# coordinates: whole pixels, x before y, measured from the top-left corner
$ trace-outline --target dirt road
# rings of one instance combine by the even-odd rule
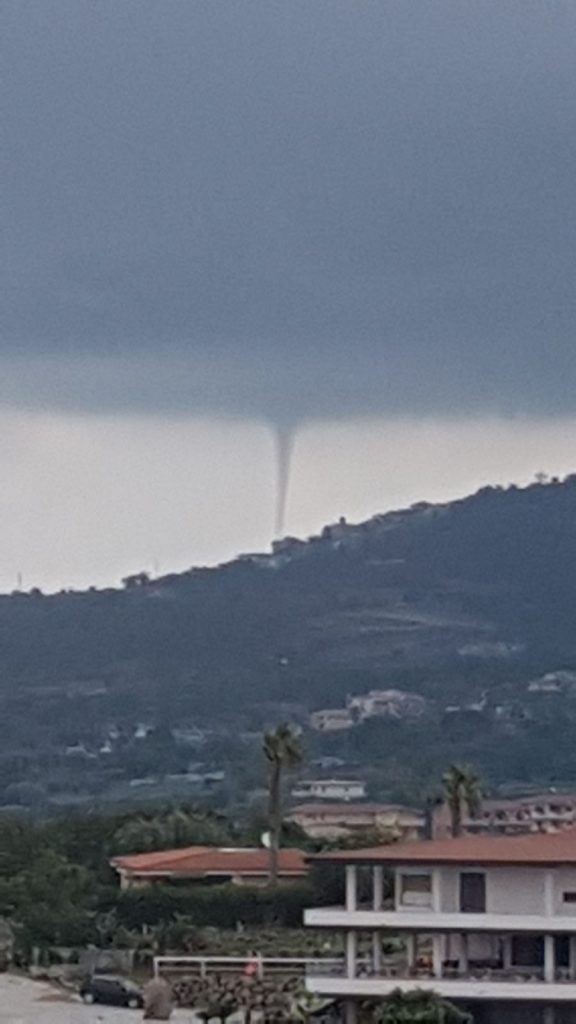
[[[94,1006],[86,1006],[74,997],[68,997],[49,985],[6,974],[0,974],[0,1024],[136,1024],[142,1021],[142,1012],[110,1007]],[[172,1017],[173,1024],[192,1024],[198,1020],[190,1011],[178,1010]]]

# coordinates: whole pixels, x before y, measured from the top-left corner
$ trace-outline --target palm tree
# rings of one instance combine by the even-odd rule
[[[452,764],[444,775],[442,781],[445,800],[450,812],[452,837],[456,837],[462,835],[462,826],[463,810],[466,809],[469,815],[473,816],[480,810],[483,794],[481,782],[479,777],[471,766]]]
[[[376,1024],[473,1024],[473,1019],[469,1014],[460,1010],[434,993],[416,990],[407,994],[397,989],[379,1006],[375,1010],[373,1019]]]
[[[269,777],[268,822],[270,837],[269,883],[276,886],[278,879],[278,858],[282,820],[282,781],[284,771],[292,769],[300,764],[303,756],[300,741],[294,730],[287,724],[281,724],[271,731],[265,733],[263,741],[263,752],[268,763]]]

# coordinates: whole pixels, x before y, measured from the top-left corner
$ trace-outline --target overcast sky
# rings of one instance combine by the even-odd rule
[[[576,287],[576,4],[571,0],[74,0],[0,0],[0,261],[0,454],[4,499],[0,499],[0,588],[11,588],[17,573],[44,586],[110,581],[145,564],[174,569],[269,543],[273,519],[274,466],[271,427],[297,431],[287,527],[304,533],[339,515],[364,516],[405,501],[451,495],[491,479],[524,479],[537,469],[570,470],[576,437]]]

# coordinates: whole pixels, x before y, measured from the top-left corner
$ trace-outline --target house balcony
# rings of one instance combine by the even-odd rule
[[[325,965],[312,964],[306,978],[306,989],[323,997],[349,997],[363,999],[382,998],[399,989],[406,991],[433,991],[450,1000],[529,1003],[534,1002],[546,1005],[553,1003],[574,1003],[576,999],[576,982],[567,968],[556,968],[550,980],[546,980],[546,968],[537,966],[525,968],[470,967],[465,975],[445,966],[440,976],[425,967],[408,969],[404,963],[384,964],[376,970],[369,960],[358,960],[354,972],[349,974],[345,963]]]
[[[338,930],[352,929],[370,931],[384,930],[396,933],[481,933],[547,934],[576,935],[576,916],[559,914],[554,916],[540,915],[483,913],[444,913],[425,908],[399,911],[391,909],[374,910],[370,905],[359,905],[352,911],[343,906],[308,909],[304,915],[305,926]]]

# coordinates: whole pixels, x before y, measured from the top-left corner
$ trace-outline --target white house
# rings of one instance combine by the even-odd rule
[[[427,710],[428,702],[422,695],[396,689],[388,689],[386,690],[371,690],[366,694],[349,697],[347,701],[347,707],[350,713],[357,715],[358,719],[362,721],[374,717],[408,718],[421,716]]]
[[[306,979],[309,991],[345,1000],[347,1024],[355,1024],[358,1003],[363,1000],[383,998],[397,988],[433,990],[473,1012],[475,1024],[576,1024],[576,830],[552,834],[446,839],[391,845],[364,850],[334,852],[315,858],[341,864],[346,873],[346,903],[343,907],[307,910],[305,924],[345,934],[345,960],[329,974],[313,973]],[[396,935],[403,941],[395,955],[384,955],[384,940]],[[370,902],[359,900],[369,881]],[[393,894],[384,900],[385,887]],[[385,886],[388,871],[392,881]]]
[[[292,798],[304,800],[315,799],[336,800],[345,801],[363,799],[366,795],[366,787],[364,782],[360,780],[326,779],[314,779],[312,780],[302,780],[297,783],[292,790]]]
[[[351,728],[355,723],[354,719],[350,711],[346,708],[339,708],[337,709],[323,709],[313,712],[310,716],[310,724],[311,728],[317,731],[339,731]]]

